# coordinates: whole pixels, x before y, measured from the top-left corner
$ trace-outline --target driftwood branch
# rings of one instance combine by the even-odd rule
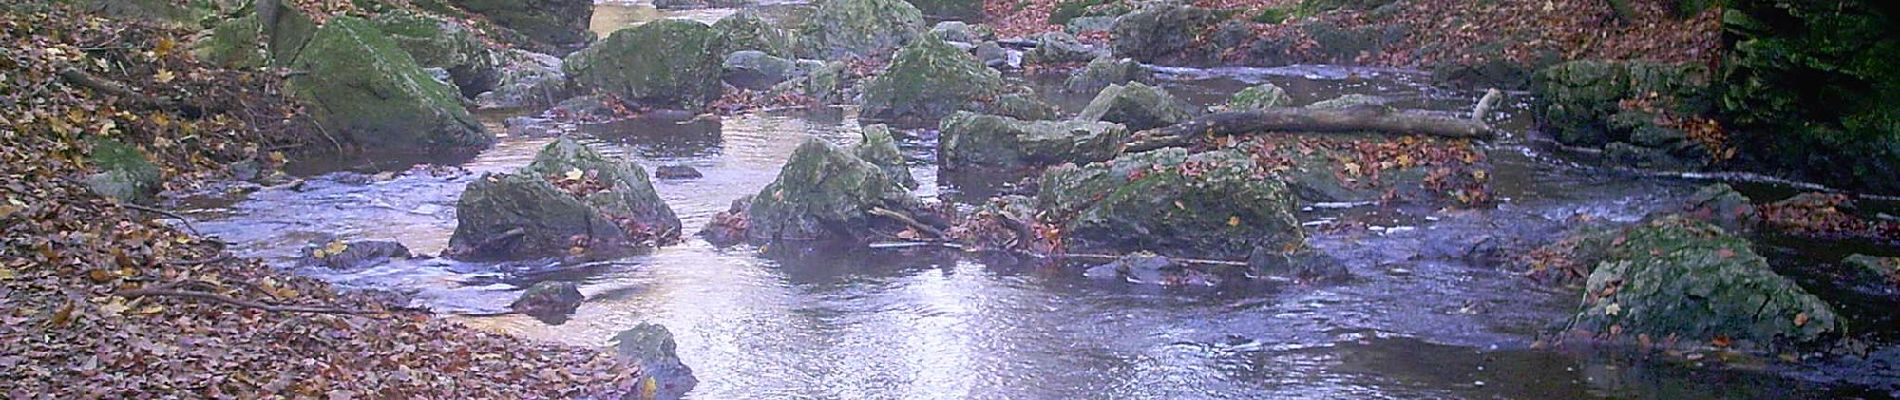
[[[385,311],[296,306],[274,305],[254,301],[239,299],[215,293],[173,289],[169,287],[154,288],[123,291],[118,293],[119,296],[128,298],[149,297],[176,297],[202,300],[277,313],[300,313],[361,315],[385,314]]]
[[[931,235],[936,238],[950,238],[947,234],[938,228],[922,223],[903,213],[882,208],[873,208],[867,212],[876,216],[888,218],[897,221],[926,234]]]
[[[199,111],[193,107],[177,102],[137,92],[117,82],[96,76],[74,67],[69,67],[59,70],[58,75],[65,80],[73,84],[88,88],[107,95],[117,97],[136,107],[174,111],[183,111],[195,113]]]
[[[199,236],[204,235],[192,225],[189,219],[179,214],[169,211],[128,202],[121,202],[119,205],[126,208],[141,211],[157,214],[178,220],[193,234]]]
[[[1296,108],[1274,108],[1262,110],[1221,112],[1203,116],[1187,122],[1140,132],[1127,149],[1131,153],[1167,147],[1186,145],[1207,136],[1230,136],[1279,131],[1284,132],[1372,132],[1399,135],[1421,135],[1461,139],[1491,139],[1496,133],[1488,126],[1475,120],[1448,118],[1397,112],[1380,107],[1369,106],[1338,110],[1323,110]]]

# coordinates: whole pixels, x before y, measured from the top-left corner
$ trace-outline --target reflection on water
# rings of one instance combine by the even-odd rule
[[[1511,200],[1493,210],[1360,209],[1311,211],[1299,216],[1307,221],[1354,221],[1375,229],[1314,233],[1311,244],[1353,271],[1351,282],[1322,285],[1270,282],[1258,285],[1182,290],[1133,287],[1084,279],[1075,271],[988,266],[953,253],[738,247],[722,250],[695,239],[645,255],[528,277],[511,273],[544,266],[468,264],[439,260],[400,262],[353,274],[301,270],[348,286],[413,292],[419,303],[447,312],[502,311],[519,289],[537,279],[577,280],[589,299],[567,323],[553,327],[524,316],[461,318],[472,326],[554,342],[596,347],[637,321],[660,322],[676,333],[681,358],[699,374],[694,398],[1210,398],[1691,398],[1888,397],[1898,381],[1893,354],[1796,371],[1747,372],[1689,368],[1600,353],[1572,354],[1530,350],[1532,340],[1574,306],[1574,296],[1527,282],[1509,271],[1468,261],[1472,249],[1491,240],[1548,240],[1575,214],[1629,222],[1693,192],[1695,183],[1606,177],[1545,157],[1512,139],[1489,148],[1498,193]],[[287,266],[299,247],[321,235],[398,240],[423,253],[439,253],[454,227],[454,204],[462,187],[482,173],[507,171],[525,164],[547,139],[504,138],[498,146],[460,164],[469,174],[403,174],[364,181],[343,173],[312,175],[298,188],[265,189],[240,198],[193,201],[200,228],[238,243],[237,251]],[[808,137],[850,145],[860,132],[850,111],[733,116],[716,122],[629,121],[582,127],[591,146],[646,166],[691,165],[706,175],[694,180],[656,180],[657,189],[690,230],[703,226],[710,215],[769,183],[797,144]],[[1412,73],[1316,68],[1169,71],[1165,88],[1204,103],[1256,82],[1273,81],[1311,99],[1347,92],[1384,95],[1404,105],[1456,113],[1466,109],[1476,93],[1448,92],[1413,82]],[[937,192],[929,132],[910,132],[902,141],[928,196]],[[961,174],[942,181],[957,188],[946,200],[969,201],[1005,187],[1010,175]],[[349,160],[308,166],[304,170],[403,171],[402,163]],[[1826,384],[1843,380],[1873,387]]]

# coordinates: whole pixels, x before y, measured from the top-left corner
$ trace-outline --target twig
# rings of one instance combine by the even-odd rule
[[[1218,266],[1241,267],[1249,267],[1248,263],[1240,261],[1216,260],[1168,257],[1168,260],[1180,263]],[[1101,254],[1087,254],[1067,253],[1052,255],[1058,258],[1077,259],[1082,261],[1103,262],[1112,262],[1120,259],[1126,256],[1121,256]]]
[[[192,225],[189,219],[179,214],[166,210],[139,205],[134,203],[123,202],[118,205],[126,208],[158,214],[178,220],[192,233],[197,236],[203,236],[203,234]]]
[[[297,306],[283,306],[267,304],[259,302],[239,299],[214,293],[157,288],[155,289],[141,289],[119,292],[119,296],[130,298],[145,297],[178,297],[204,300],[231,305],[262,310],[266,312],[363,315],[387,314],[383,311],[346,309]]]
[[[1502,92],[1495,88],[1490,88],[1481,98],[1474,107],[1473,112],[1472,119],[1480,124],[1486,124],[1486,116],[1503,98]]]
[[[891,219],[902,223],[924,233],[929,234],[936,238],[948,238],[949,236],[939,229],[919,222],[905,214],[887,209],[874,207],[867,213]]]
[[[189,109],[193,107],[160,98],[139,93],[117,82],[96,76],[74,67],[65,67],[58,72],[59,76],[71,83],[113,96],[122,98],[139,107],[189,112],[194,113],[201,110]]]
[[[339,141],[327,131],[323,124],[314,117],[305,114],[307,118],[311,121],[312,125],[316,127],[319,133],[331,143],[339,155],[345,151],[344,150]]]

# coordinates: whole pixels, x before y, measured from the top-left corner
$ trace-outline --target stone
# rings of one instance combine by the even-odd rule
[[[877,166],[904,188],[909,189],[916,189],[920,183],[911,175],[906,159],[897,144],[890,128],[885,125],[876,124],[863,127],[862,133],[863,137],[861,142],[853,148],[854,155]]]
[[[1003,49],[1000,45],[993,41],[986,41],[977,44],[972,53],[978,59],[987,67],[1000,69],[1010,67],[1010,56],[1007,50]]]
[[[1671,65],[1639,62],[1574,61],[1553,66],[1539,72],[1533,79],[1532,88],[1536,98],[1532,108],[1541,126],[1560,142],[1572,145],[1602,146],[1611,142],[1630,142],[1632,132],[1641,127],[1654,125],[1653,118],[1638,118],[1618,117],[1631,121],[1613,123],[1612,118],[1623,112],[1620,102],[1627,99],[1647,98],[1653,94],[1683,104],[1675,111],[1694,116],[1707,107],[1708,73],[1705,68],[1693,65]]]
[[[989,102],[979,103],[965,108],[965,110],[1008,117],[1023,120],[1050,120],[1057,119],[1061,113],[1060,108],[1045,101],[1031,89],[1025,88],[1018,88],[1010,93],[999,96]]]
[[[1070,19],[1064,26],[1065,31],[1071,34],[1078,35],[1097,33],[1107,33],[1111,31],[1117,22],[1118,18],[1110,16],[1087,16]]]
[[[1038,209],[1060,225],[1065,248],[1073,250],[1126,252],[1144,250],[1175,257],[1223,260],[1246,260],[1255,256],[1255,248],[1274,254],[1290,254],[1304,247],[1304,233],[1293,213],[1295,205],[1291,191],[1278,180],[1255,178],[1266,173],[1242,150],[1223,150],[1189,155],[1185,149],[1169,148],[1125,155],[1109,161],[1077,166],[1071,163],[1051,168],[1041,176],[1037,198]]]
[[[1071,93],[1097,93],[1112,85],[1120,85],[1138,82],[1144,84],[1153,82],[1151,70],[1130,58],[1119,58],[1103,56],[1093,59],[1082,69],[1064,81],[1064,90]]]
[[[751,90],[766,90],[801,74],[795,61],[773,56],[761,51],[746,50],[733,52],[724,59],[723,65],[724,75],[723,80],[727,83],[740,88]]]
[[[453,148],[485,147],[495,139],[463,106],[457,89],[433,79],[414,60],[368,21],[353,17],[339,17],[328,22],[299,51],[292,69],[308,72],[288,78],[289,92],[307,105],[309,110],[326,129],[363,148],[414,151]]]
[[[789,33],[772,25],[760,17],[754,11],[746,10],[718,20],[711,27],[724,44],[724,51],[735,51],[752,50],[779,57],[794,57],[794,39]]]
[[[672,180],[685,180],[702,178],[704,175],[698,170],[690,166],[682,165],[667,165],[656,168],[655,177],[659,179]]]
[[[470,12],[483,15],[495,23],[520,33],[531,40],[548,45],[558,55],[584,47],[596,38],[588,28],[592,18],[594,4],[592,0],[446,0]]]
[[[1129,57],[1141,62],[1153,64],[1168,62],[1198,62],[1208,56],[1192,52],[1197,37],[1210,30],[1220,19],[1212,10],[1171,3],[1163,3],[1133,12],[1118,19],[1112,30],[1114,54],[1119,57]]]
[[[1718,226],[1729,232],[1745,232],[1753,229],[1754,225],[1759,222],[1759,213],[1752,201],[1726,184],[1717,183],[1702,187],[1691,196],[1681,209],[1682,213]]]
[[[979,0],[907,0],[925,15],[937,19],[975,20],[983,17],[983,1]]]
[[[663,326],[657,324],[642,322],[634,327],[619,333],[613,338],[614,354],[621,361],[638,365],[644,380],[649,378],[653,389],[650,396],[631,394],[622,400],[678,400],[695,387],[698,382],[691,368],[684,364],[677,354],[677,344],[672,333]]]
[[[643,169],[630,162],[611,160],[580,143],[564,138],[546,145],[529,165],[512,174],[486,175],[468,185],[457,205],[457,228],[450,239],[448,257],[464,260],[512,260],[593,254],[614,255],[675,243],[680,235],[680,221],[657,194]]]
[[[1036,47],[1024,53],[1023,64],[1041,64],[1045,65],[1079,63],[1087,62],[1105,54],[1099,52],[1087,45],[1082,43],[1072,35],[1062,32],[1047,32],[1038,37]]]
[[[1829,305],[1773,271],[1765,259],[1752,250],[1747,241],[1712,225],[1674,215],[1652,220],[1624,231],[1620,244],[1612,244],[1607,255],[1589,275],[1583,303],[1570,329],[1599,333],[1619,332],[1623,336],[1678,337],[1689,342],[1703,342],[1720,336],[1766,346],[1781,341],[1800,343],[1810,342],[1840,331],[1842,320]]]
[[[527,287],[509,307],[511,311],[531,316],[551,325],[558,325],[565,322],[570,315],[574,313],[585,299],[584,295],[580,292],[576,283],[569,282],[543,281]]]
[[[749,223],[747,217],[747,212],[750,207],[752,196],[745,196],[732,202],[727,210],[716,213],[709,219],[708,223],[696,236],[703,238],[709,243],[717,247],[725,247],[743,243],[748,240]]]
[[[934,121],[957,110],[1000,93],[1004,84],[1000,72],[984,66],[970,55],[933,37],[925,37],[906,46],[897,53],[892,62],[883,72],[866,83],[862,97],[862,116],[879,120],[912,119]]]
[[[1219,276],[1198,270],[1169,258],[1149,252],[1136,252],[1121,257],[1111,262],[1090,268],[1084,275],[1099,279],[1119,279],[1134,283],[1165,286],[1218,286],[1224,281]]]
[[[902,0],[821,0],[805,28],[805,37],[810,39],[811,53],[821,58],[840,59],[847,57],[859,57],[880,56],[905,45],[925,35],[924,15],[918,8]]]
[[[503,51],[501,57],[504,61],[500,67],[498,80],[493,89],[475,96],[476,103],[483,108],[520,108],[538,106],[550,106],[563,99],[571,92],[561,59],[548,55],[515,49]]]
[[[1285,90],[1271,83],[1264,83],[1241,90],[1233,95],[1227,103],[1227,108],[1231,111],[1260,110],[1284,106],[1289,102]]]
[[[138,204],[151,202],[162,188],[164,174],[142,149],[108,138],[99,138],[94,140],[88,159],[96,171],[85,178],[85,183],[94,193],[123,202]]]
[[[441,68],[447,71],[451,81],[465,97],[471,98],[493,89],[500,81],[501,56],[480,40],[475,30],[460,23],[421,13],[406,11],[391,11],[377,16],[371,22],[424,68]]]
[[[1891,286],[1900,286],[1900,257],[1879,257],[1857,254],[1845,258],[1843,262],[1857,269],[1865,276],[1874,278],[1880,284]]]
[[[267,55],[264,51],[262,25],[255,14],[248,14],[241,17],[221,21],[212,29],[210,34],[193,45],[193,55],[199,60],[226,68],[239,69],[251,69],[268,65]]]
[[[992,34],[988,31],[961,21],[940,21],[930,29],[929,33],[946,42],[977,43],[987,41]]]
[[[1005,166],[1050,165],[1065,163],[1084,163],[1108,160],[1118,154],[1123,143],[1128,140],[1129,131],[1119,124],[1087,121],[1024,121],[1009,117],[959,112],[943,120],[940,127],[939,152],[945,169],[954,169],[967,166]]]
[[[306,266],[342,271],[355,271],[379,265],[394,259],[406,259],[412,257],[410,250],[399,242],[383,240],[347,241],[333,239],[312,244],[304,249],[301,263]]]
[[[620,100],[651,107],[694,109],[708,105],[722,94],[723,45],[710,27],[698,22],[673,19],[663,19],[615,32],[607,38],[566,58],[564,68],[575,84],[602,93],[616,95]]]
[[[1308,109],[1320,109],[1339,110],[1370,106],[1375,107],[1385,107],[1389,100],[1382,97],[1358,94],[1347,94],[1338,97],[1313,103],[1304,107]]]
[[[1138,131],[1172,125],[1190,120],[1194,117],[1188,105],[1169,94],[1163,89],[1137,82],[1132,82],[1125,85],[1111,85],[1100,92],[1084,109],[1077,118],[1081,120],[1110,122],[1122,124],[1132,131]]]
[[[870,215],[873,209],[906,210],[917,207],[920,201],[881,168],[833,145],[814,138],[806,141],[795,150],[775,180],[756,195],[747,209],[748,237],[760,241],[854,241],[872,238],[876,229],[898,227],[895,222]]]

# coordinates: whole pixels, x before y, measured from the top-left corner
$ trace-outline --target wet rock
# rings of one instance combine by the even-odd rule
[[[838,59],[855,56],[861,57],[882,55],[924,36],[925,28],[922,12],[903,0],[822,0],[814,12],[805,33],[805,37],[809,38],[812,53],[827,59]]]
[[[1146,250],[1172,256],[1221,260],[1245,260],[1252,256],[1256,247],[1283,254],[1303,248],[1304,234],[1292,212],[1295,206],[1292,192],[1278,180],[1254,178],[1264,173],[1247,154],[1237,150],[1217,151],[1189,155],[1185,149],[1170,148],[1120,156],[1110,161],[1077,166],[1071,164],[1051,168],[1042,175],[1037,199],[1038,209],[1061,222],[1065,245],[1068,249],[1122,251]]]
[[[934,121],[968,105],[1000,93],[1004,83],[1000,73],[983,65],[970,55],[933,37],[926,37],[915,41],[901,49],[884,72],[866,83],[862,99],[862,115],[872,119]]]
[[[803,74],[795,61],[773,56],[759,51],[748,50],[734,52],[727,56],[722,64],[724,72],[723,81],[736,87],[752,90],[765,90]]]
[[[593,14],[593,0],[529,0],[507,1],[485,0],[447,0],[452,3],[470,12],[481,14],[497,24],[515,31],[534,41],[545,44],[558,55],[584,47],[596,37],[588,28]]]
[[[847,81],[850,73],[846,63],[838,61],[833,61],[810,67],[799,67],[810,69],[805,75],[780,84],[770,89],[774,93],[790,93],[808,97],[820,104],[834,104],[847,99],[850,82]],[[807,60],[800,60],[802,65]]]
[[[679,400],[698,384],[691,368],[683,364],[676,351],[676,342],[671,332],[661,325],[644,322],[616,335],[613,340],[615,356],[622,361],[638,365],[643,378],[642,386],[651,385],[651,396],[635,394],[623,398],[623,400]]]
[[[1708,73],[1705,68],[1689,65],[1677,66],[1640,62],[1573,61],[1550,67],[1538,73],[1533,81],[1532,88],[1537,100],[1532,106],[1541,125],[1564,144],[1599,146],[1614,142],[1630,142],[1633,131],[1654,124],[1654,118],[1621,118],[1613,124],[1612,117],[1624,111],[1620,103],[1624,100],[1663,96],[1678,104],[1678,110],[1692,116],[1707,108]]]
[[[916,208],[920,201],[881,168],[831,144],[810,138],[796,149],[775,180],[754,197],[747,211],[748,236],[754,240],[828,241],[833,240],[848,241],[872,238],[879,228],[902,230],[896,222],[869,214],[875,209],[908,210]]]
[[[1072,35],[1062,32],[1047,32],[1038,37],[1036,47],[1024,53],[1023,63],[1027,65],[1036,64],[1046,65],[1080,63],[1089,61],[1106,54],[1099,52],[1087,45],[1082,43]]]
[[[1762,257],[1751,250],[1747,241],[1709,224],[1673,216],[1650,221],[1624,231],[1621,241],[1612,245],[1606,258],[1590,274],[1582,307],[1570,328],[1594,333],[1647,334],[1653,337],[1679,337],[1693,343],[1723,336],[1764,346],[1780,342],[1811,342],[1827,334],[1840,332],[1840,320],[1832,308],[1788,279],[1776,274]]]
[[[961,21],[942,21],[933,26],[929,31],[929,33],[946,42],[957,42],[974,44],[986,41],[993,35],[985,28],[974,26]]]
[[[714,8],[737,8],[757,5],[756,1],[752,0],[654,0],[652,3],[656,9],[665,10],[684,10]]]
[[[959,112],[941,121],[939,144],[944,168],[949,169],[965,166],[1004,166],[1049,165],[1067,162],[1082,163],[1107,160],[1115,156],[1129,136],[1129,131],[1119,124],[1083,121],[1027,121],[1001,116]]]
[[[1118,18],[1110,16],[1088,16],[1070,19],[1064,26],[1066,32],[1076,35],[1081,35],[1093,33],[1106,33],[1112,30],[1116,23]]]
[[[565,282],[544,281],[535,284],[523,291],[517,299],[510,304],[510,311],[531,316],[546,323],[557,325],[565,322],[570,315],[576,311],[585,298],[574,282]]]
[[[992,41],[986,41],[978,44],[972,52],[975,57],[988,67],[1000,69],[1009,67],[1009,53],[998,44]]]
[[[725,46],[725,51],[734,51],[753,50],[780,57],[794,57],[794,46],[793,37],[788,33],[768,23],[749,9],[721,19],[713,24],[712,28]]]
[[[891,131],[888,126],[877,124],[864,126],[862,131],[863,137],[861,142],[853,148],[854,155],[877,166],[903,187],[907,189],[916,189],[919,183],[911,174],[905,158],[901,152]]]
[[[343,271],[354,271],[379,265],[394,259],[405,259],[413,257],[410,250],[401,243],[393,241],[345,241],[333,239],[312,244],[304,249],[301,264],[308,266]]]
[[[612,255],[676,242],[680,231],[680,222],[655,192],[644,170],[631,162],[611,161],[580,143],[564,138],[544,147],[533,162],[516,173],[484,176],[469,185],[457,205],[457,227],[446,254],[453,258],[467,260],[509,260],[584,254]]]
[[[1232,111],[1251,110],[1258,110],[1284,106],[1289,102],[1285,90],[1276,85],[1269,83],[1265,83],[1249,87],[1238,92],[1231,97],[1227,103],[1227,108]]]
[[[199,60],[226,68],[239,69],[259,68],[267,64],[267,55],[264,51],[262,25],[255,14],[247,14],[242,17],[221,21],[213,28],[210,34],[194,44],[192,51],[194,56]]]
[[[1099,93],[1084,109],[1077,118],[1081,120],[1110,122],[1124,124],[1130,131],[1138,131],[1172,125],[1194,118],[1187,104],[1175,98],[1162,89],[1137,82],[1132,82],[1125,85],[1111,85]]]
[[[591,120],[595,121],[610,119],[617,116],[614,103],[608,97],[600,95],[585,95],[563,100],[547,113],[554,116],[586,121]]]
[[[1846,258],[1843,262],[1859,270],[1863,275],[1877,279],[1886,285],[1895,286],[1900,286],[1900,257],[1879,257],[1857,254]]]
[[[1097,57],[1065,81],[1064,90],[1071,93],[1087,93],[1098,92],[1110,86],[1137,82],[1146,84],[1152,82],[1152,71],[1130,58]]]
[[[163,180],[162,170],[141,149],[112,139],[100,138],[94,141],[89,159],[95,169],[94,173],[86,177],[85,182],[89,189],[102,196],[128,203],[149,203],[162,188]]]
[[[1375,96],[1358,94],[1347,94],[1332,99],[1315,102],[1304,107],[1310,109],[1347,109],[1372,106],[1373,107],[1385,107],[1389,100],[1384,98]]]
[[[667,165],[656,168],[655,175],[658,179],[673,180],[681,180],[702,178],[703,174],[698,170],[690,166],[682,165]]]
[[[918,8],[922,13],[935,19],[950,19],[973,20],[983,18],[983,1],[979,0],[908,0],[908,2]]]
[[[696,235],[703,238],[715,246],[722,247],[734,245],[746,242],[748,237],[749,224],[746,213],[750,207],[752,196],[745,196],[732,202],[726,211],[715,213],[704,228]]]
[[[598,92],[616,95],[621,100],[646,106],[693,109],[707,105],[721,95],[721,85],[723,45],[710,27],[697,22],[672,19],[663,19],[635,27],[617,31],[604,40],[570,56],[565,61],[564,68],[575,84]]]
[[[1726,184],[1718,183],[1703,187],[1693,194],[1683,208],[1682,213],[1713,224],[1731,232],[1743,232],[1751,230],[1759,220],[1759,214],[1752,201]]]
[[[1045,101],[1038,95],[1027,89],[999,96],[988,102],[977,104],[966,108],[966,110],[1024,120],[1051,120],[1060,117],[1061,110],[1056,106]]]
[[[476,103],[483,108],[516,108],[536,106],[550,106],[567,97],[570,91],[561,59],[549,55],[518,50],[505,50],[500,54],[504,61],[500,66],[498,80],[493,90],[476,95]]]
[[[1352,276],[1344,261],[1308,249],[1289,252],[1284,249],[1275,249],[1264,247],[1256,247],[1247,259],[1248,268],[1256,275],[1292,278],[1305,282],[1335,282],[1348,279]]]
[[[420,13],[405,11],[391,11],[377,16],[371,21],[404,51],[410,54],[417,64],[425,68],[441,68],[447,71],[451,81],[465,97],[471,98],[493,89],[499,83],[501,66],[504,62],[500,54],[492,50],[477,37],[477,32],[463,24]]]
[[[1211,10],[1171,3],[1164,3],[1145,8],[1123,16],[1117,21],[1112,30],[1114,54],[1119,57],[1129,57],[1145,63],[1169,63],[1198,62],[1208,57],[1192,51],[1196,38],[1213,27],[1221,19]]]
[[[1167,257],[1148,252],[1136,252],[1122,257],[1109,263],[1092,267],[1085,272],[1085,276],[1097,279],[1120,279],[1134,283],[1165,286],[1218,286],[1224,281],[1220,276],[1192,268]]]
[[[330,20],[304,46],[293,63],[293,69],[309,72],[289,78],[287,84],[291,93],[301,100],[327,129],[364,148],[412,151],[430,149],[486,146],[495,140],[466,110],[456,89],[429,77],[416,62],[368,21],[352,17],[342,17]]]

